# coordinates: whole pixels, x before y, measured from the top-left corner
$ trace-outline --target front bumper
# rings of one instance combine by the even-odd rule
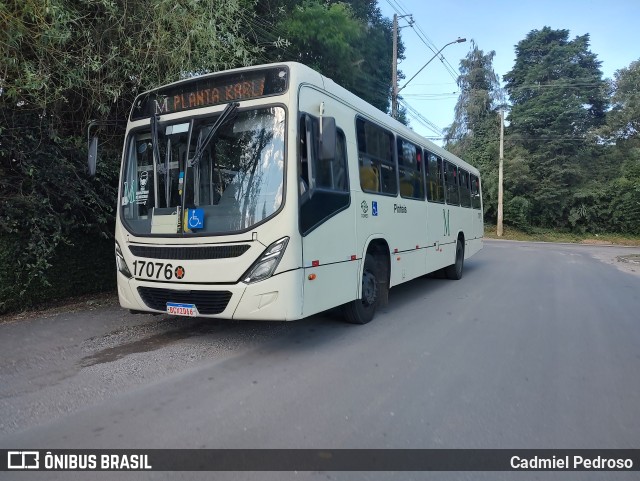
[[[118,272],[118,292],[120,304],[123,308],[152,313],[166,313],[165,302],[194,303],[198,309],[200,317],[227,319],[256,320],[276,320],[287,321],[302,318],[302,301],[303,269],[297,269],[275,275],[265,280],[251,284],[240,283],[230,284],[193,285],[152,282],[134,279],[128,279]]]

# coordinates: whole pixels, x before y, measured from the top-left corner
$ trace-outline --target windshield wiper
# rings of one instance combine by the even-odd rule
[[[224,125],[235,118],[237,114],[237,110],[240,105],[236,101],[228,104],[220,115],[216,120],[208,134],[197,146],[193,157],[189,160],[188,165],[192,167],[199,163],[208,145],[215,136],[218,130]]]

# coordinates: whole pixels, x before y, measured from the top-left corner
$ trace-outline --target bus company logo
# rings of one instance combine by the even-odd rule
[[[368,204],[367,202],[363,200],[361,203],[361,208],[362,212],[361,217],[363,218],[367,218],[368,216],[368,211],[369,209]]]
[[[180,280],[181,279],[183,279],[185,274],[185,270],[182,266],[178,266],[175,270],[175,277]]]
[[[39,451],[7,451],[7,469],[12,470],[39,469]]]

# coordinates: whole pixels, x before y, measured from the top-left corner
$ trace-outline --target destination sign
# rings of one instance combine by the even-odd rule
[[[288,89],[288,67],[281,66],[244,72],[215,75],[207,75],[142,94],[135,99],[131,114],[131,120],[137,120],[154,115],[162,115],[237,101],[282,94]]]

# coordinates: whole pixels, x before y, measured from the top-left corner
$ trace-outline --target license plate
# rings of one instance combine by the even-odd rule
[[[198,317],[198,312],[195,304],[189,304],[175,303],[167,302],[166,307],[166,311],[168,314],[181,316],[194,317]]]

